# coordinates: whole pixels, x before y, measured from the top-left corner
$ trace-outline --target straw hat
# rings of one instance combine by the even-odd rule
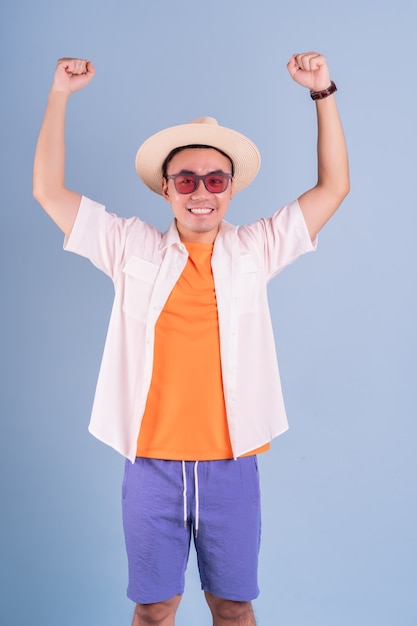
[[[260,154],[256,146],[245,136],[231,129],[220,126],[214,118],[208,117],[202,117],[188,123],[168,128],[153,135],[141,145],[136,155],[135,164],[139,176],[148,187],[157,193],[161,195],[162,171],[162,166],[165,159],[172,150],[178,147],[196,144],[208,145],[219,149],[228,155],[232,161],[235,169],[234,182],[234,189],[235,193],[240,191],[250,183],[257,175],[260,165]]]

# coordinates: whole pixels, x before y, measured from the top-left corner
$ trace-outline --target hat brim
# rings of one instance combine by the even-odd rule
[[[158,194],[162,194],[162,166],[165,159],[172,150],[179,147],[196,144],[206,145],[217,148],[227,154],[233,162],[235,171],[233,180],[235,193],[240,191],[252,182],[259,170],[261,161],[260,154],[254,143],[241,133],[219,125],[214,119],[212,123],[188,123],[168,128],[153,135],[141,145],[136,155],[135,164],[138,175],[149,188]]]

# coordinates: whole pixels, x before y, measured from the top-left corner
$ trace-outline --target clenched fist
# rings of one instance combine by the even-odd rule
[[[61,58],[57,64],[51,90],[57,92],[63,92],[69,95],[74,92],[84,88],[92,79],[96,70],[91,62],[83,59]]]
[[[287,65],[287,68],[292,78],[300,85],[314,91],[321,91],[327,89],[331,83],[329,70],[326,59],[324,56],[316,52],[308,52],[293,55]]]

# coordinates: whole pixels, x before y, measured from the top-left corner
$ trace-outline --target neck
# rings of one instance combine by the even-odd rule
[[[178,232],[180,239],[183,243],[192,243],[213,244],[218,233],[219,228],[212,231],[202,232],[185,231],[179,227],[178,222],[176,222]]]

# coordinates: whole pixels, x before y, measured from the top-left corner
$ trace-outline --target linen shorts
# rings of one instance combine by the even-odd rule
[[[184,592],[185,574],[192,537],[195,545],[202,589],[222,598],[238,601],[250,601],[259,595],[257,575],[261,528],[259,475],[256,455],[233,460],[190,462],[137,458],[134,464],[126,460],[122,491],[123,522],[128,562],[129,576],[127,594],[132,601],[142,604],[159,602]]]

